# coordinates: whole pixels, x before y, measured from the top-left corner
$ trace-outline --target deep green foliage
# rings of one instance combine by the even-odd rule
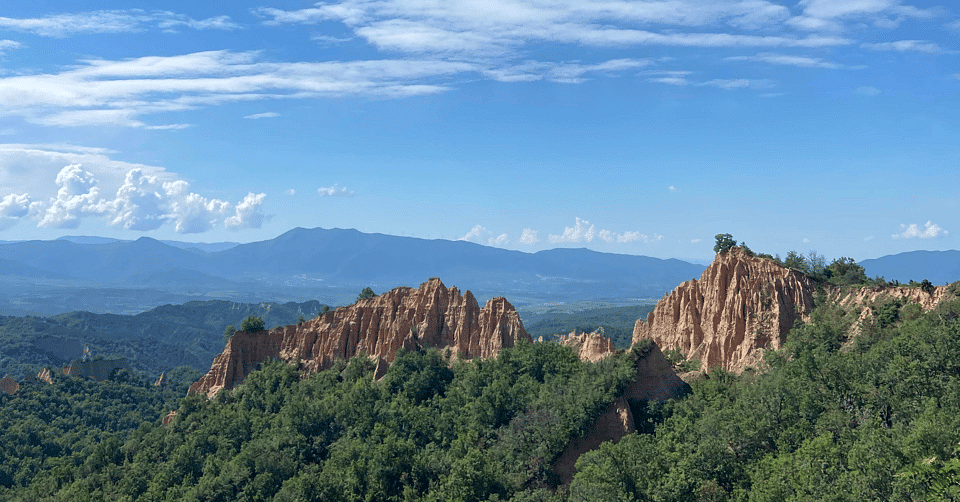
[[[24,384],[16,395],[0,394],[0,500],[42,500],[36,493],[55,489],[73,477],[102,476],[107,473],[92,474],[122,459],[121,446],[137,431],[151,430],[169,410],[176,408],[188,385],[199,376],[195,371],[181,368],[169,373],[166,386],[156,387],[134,373],[124,378],[98,382],[54,374],[53,384]]]
[[[731,236],[733,235],[726,233],[728,234],[719,234],[715,236],[716,242],[714,248],[715,253],[720,254],[726,253],[737,244],[735,239]]]
[[[255,316],[251,315],[244,319],[241,326],[241,331],[252,333],[260,332],[265,330],[265,324],[262,318]]]
[[[373,298],[377,296],[375,292],[369,287],[365,287],[357,297],[357,301],[365,299]]]
[[[496,359],[450,362],[436,350],[400,352],[382,380],[373,382],[374,363],[364,356],[354,357],[350,363],[301,379],[296,367],[278,362],[265,363],[234,390],[222,392],[213,400],[191,395],[181,402],[176,420],[167,427],[142,426],[93,455],[89,465],[68,464],[39,478],[30,486],[0,493],[0,498],[15,500],[224,500],[488,500],[492,495],[504,500],[548,500],[557,481],[550,466],[571,438],[582,433],[635,375],[636,356],[629,352],[596,364],[582,363],[570,349],[547,343],[523,343],[502,351]]]
[[[960,300],[953,300],[926,314],[899,315],[849,341],[846,333],[857,314],[826,303],[815,309],[811,323],[794,328],[783,351],[768,353],[765,374],[739,377],[716,371],[695,384],[691,397],[667,405],[655,434],[634,436],[582,456],[570,492],[570,500],[770,500],[956,500],[960,489],[955,471],[960,424]]]
[[[244,318],[250,315],[260,316],[268,327],[295,323],[299,314],[314,315],[326,307],[315,301],[302,302],[249,304],[213,300],[191,302],[181,305],[166,305],[135,315],[98,314],[88,312],[74,312],[51,317],[28,317],[0,316],[0,346],[2,350],[0,361],[0,376],[7,374],[18,380],[44,366],[61,367],[81,356],[82,347],[87,344],[94,355],[126,358],[135,370],[154,377],[177,366],[190,366],[202,371],[209,369],[210,362],[223,349],[225,325],[239,326]]]
[[[809,323],[795,326],[781,351],[769,351],[760,371],[738,376],[716,369],[694,384],[692,395],[664,403],[630,403],[639,433],[581,456],[573,483],[560,489],[550,467],[566,443],[584,431],[635,374],[635,364],[655,349],[652,340],[641,340],[628,351],[596,364],[581,363],[569,349],[546,343],[522,343],[493,359],[451,362],[436,350],[400,352],[383,379],[373,382],[375,363],[363,356],[303,379],[294,365],[267,362],[241,385],[212,399],[192,395],[181,401],[178,416],[171,426],[116,424],[123,433],[92,433],[95,440],[76,449],[70,445],[84,434],[57,442],[42,434],[37,424],[54,423],[69,409],[52,402],[36,409],[37,419],[22,415],[7,424],[13,455],[25,459],[6,475],[10,488],[0,490],[2,500],[372,500],[523,500],[622,501],[957,500],[960,495],[960,358],[960,299],[951,299],[925,314],[918,305],[889,300],[871,306],[877,318],[852,339],[847,336],[859,313],[821,300]]]
[[[235,326],[231,324],[226,327],[223,335],[224,343],[228,343],[236,332],[237,330]]]

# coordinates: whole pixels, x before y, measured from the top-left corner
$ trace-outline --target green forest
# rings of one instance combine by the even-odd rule
[[[167,427],[158,423],[167,410],[161,389],[124,381],[72,383],[58,380],[54,386],[26,386],[18,395],[1,397],[3,426],[0,498],[7,500],[250,500],[323,500],[366,501],[435,500],[596,501],[960,500],[960,298],[948,299],[926,314],[916,305],[893,300],[872,306],[878,314],[854,339],[846,337],[860,310],[844,310],[821,295],[809,323],[794,327],[783,350],[767,352],[764,366],[739,376],[714,369],[693,383],[690,395],[663,403],[647,402],[634,406],[639,432],[581,456],[572,482],[564,486],[550,468],[569,440],[580,436],[635,375],[634,367],[653,347],[648,340],[598,363],[582,363],[571,350],[551,343],[524,343],[501,352],[496,359],[451,362],[438,350],[401,352],[382,380],[373,381],[373,363],[361,356],[330,370],[302,378],[295,366],[268,362],[236,388],[209,399],[193,395],[179,401],[177,418]],[[112,400],[108,406],[92,404],[91,391]],[[112,410],[87,415],[85,406]]]

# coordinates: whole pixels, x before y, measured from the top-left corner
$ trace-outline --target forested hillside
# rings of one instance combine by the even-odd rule
[[[189,366],[205,372],[213,359],[224,347],[223,332],[228,325],[240,327],[242,320],[251,315],[261,317],[267,327],[294,324],[301,318],[314,318],[325,306],[316,301],[280,304],[274,303],[247,304],[214,300],[189,302],[182,305],[164,305],[136,315],[95,314],[88,312],[73,312],[50,317],[34,317],[0,316],[0,375],[8,374],[19,380],[43,367],[59,367],[80,356],[84,345],[89,346],[95,356],[125,357],[134,369],[154,377],[177,366]]]
[[[955,500],[960,497],[958,447],[960,429],[960,299],[947,300],[925,315],[916,305],[893,305],[874,321],[864,323],[861,335],[848,339],[849,328],[860,312],[845,310],[821,297],[809,324],[795,327],[784,350],[767,354],[767,366],[740,376],[717,370],[694,382],[691,396],[638,409],[640,432],[582,456],[571,485],[559,487],[550,466],[566,442],[581,433],[630,377],[630,370],[643,346],[596,364],[581,363],[570,350],[553,344],[527,343],[502,351],[497,359],[448,363],[438,351],[403,352],[381,381],[372,381],[373,365],[364,357],[301,380],[294,366],[270,362],[232,391],[221,392],[213,401],[197,395],[182,400],[174,423],[162,428],[157,422],[120,432],[88,459],[67,448],[39,446],[27,454],[34,466],[6,476],[0,496],[7,500],[584,500]],[[11,423],[4,430],[23,430],[10,441],[29,444],[33,418],[23,417],[30,425]],[[46,406],[44,422],[69,411],[69,407]],[[3,397],[8,405],[23,396]]]

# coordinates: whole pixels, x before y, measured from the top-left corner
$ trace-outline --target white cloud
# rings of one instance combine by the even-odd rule
[[[928,220],[925,224],[923,229],[919,228],[917,224],[911,224],[909,225],[901,224],[901,233],[892,235],[894,239],[904,238],[902,239],[919,238],[923,239],[940,237],[948,234],[948,231]]]
[[[242,118],[249,119],[255,119],[270,118],[279,117],[281,114],[274,112],[263,112],[265,113],[260,113],[247,115]]]
[[[528,228],[523,229],[520,240],[521,244],[532,245],[536,244],[540,242],[537,231]]]
[[[912,51],[936,54],[945,52],[945,50],[937,44],[933,42],[922,40],[900,40],[900,41],[877,43],[864,43],[860,47],[881,51],[889,51],[908,52]]]
[[[671,184],[668,188],[669,191],[674,192],[678,192],[679,190],[676,186],[672,185]]]
[[[56,197],[51,199],[43,211],[43,215],[37,226],[70,229],[78,228],[81,217],[88,215],[103,214],[104,208],[98,204],[99,191],[96,179],[92,173],[83,169],[81,165],[67,165],[58,174],[55,181],[59,188]],[[42,208],[40,201],[35,203],[38,208]]]
[[[481,225],[475,225],[467,234],[457,240],[474,242],[480,244],[498,247],[503,247],[509,243],[508,235],[504,233],[503,234],[495,235]]]
[[[597,234],[595,227],[588,222],[577,217],[575,221],[574,227],[565,227],[562,235],[548,235],[548,240],[552,243],[572,243],[591,242]]]
[[[291,196],[295,195],[296,194],[296,190],[294,189],[290,189],[285,192],[286,193]]]
[[[763,0],[721,1],[715,0],[701,1],[675,0],[659,2],[637,2],[622,0],[599,2],[581,2],[569,0],[548,0],[540,2],[517,2],[508,0],[477,2],[434,2],[427,4],[402,0],[342,0],[338,2],[320,2],[311,8],[287,11],[274,8],[260,8],[254,12],[265,18],[265,24],[301,23],[311,24],[327,21],[340,21],[355,34],[380,49],[413,53],[439,53],[475,57],[516,56],[524,46],[540,42],[553,42],[602,46],[653,45],[709,47],[817,47],[847,44],[851,42],[838,37],[812,36],[800,38],[787,36],[740,34],[703,31],[709,29],[773,30],[791,17],[787,7]],[[662,28],[662,33],[638,28]]]
[[[12,40],[4,39],[0,41],[0,56],[4,55],[8,51],[14,49],[18,49],[22,47],[22,43]]]
[[[262,193],[256,194],[249,192],[242,201],[236,205],[234,215],[224,220],[224,226],[229,229],[237,230],[242,229],[256,229],[261,228],[262,224],[266,217],[262,211],[262,204],[266,194]]]
[[[208,29],[230,30],[240,28],[238,24],[232,22],[228,16],[222,16],[201,20],[196,20],[184,15],[166,11],[147,12],[139,9],[127,10],[104,10],[89,12],[51,15],[38,18],[18,18],[0,17],[0,29],[31,33],[35,35],[60,38],[76,34],[91,33],[123,33],[136,32],[155,27],[166,30],[181,26],[199,30]]]
[[[754,56],[734,56],[725,58],[725,60],[732,61],[740,61],[763,62],[771,64],[796,66],[814,68],[839,69],[848,68],[847,66],[837,63],[826,61],[818,57],[800,56],[772,53],[761,53]]]
[[[694,243],[698,243],[702,241],[702,239],[698,238],[694,238],[693,240],[692,238],[690,242],[696,244]]]
[[[804,243],[808,243],[810,242],[808,238],[803,238],[802,241]]]
[[[355,195],[354,191],[349,190],[345,187],[340,187],[336,184],[330,187],[322,187],[318,188],[318,194],[322,197],[351,197]]]
[[[646,243],[655,242],[661,240],[662,236],[656,234],[649,236],[636,231],[629,231],[619,234],[606,229],[596,230],[596,227],[588,221],[576,217],[574,227],[565,227],[563,234],[557,235],[548,235],[548,240],[552,243],[556,244],[561,243],[587,243],[592,242],[594,238],[598,237],[602,240],[608,243],[626,243],[639,241]]]
[[[14,225],[19,219],[29,215],[31,200],[29,194],[8,194],[0,199],[0,230],[4,230]]]
[[[266,217],[261,211],[264,194],[249,194],[235,206],[226,201],[206,198],[191,191],[188,183],[158,168],[132,167],[125,172],[113,198],[102,196],[112,192],[108,188],[115,173],[111,168],[117,166],[108,162],[89,169],[79,164],[70,164],[60,169],[55,178],[56,193],[49,197],[15,193],[3,195],[0,199],[0,227],[7,228],[22,218],[35,220],[40,227],[76,229],[86,217],[102,217],[109,225],[129,230],[142,231],[153,230],[172,222],[177,233],[194,233],[207,231],[220,225],[230,229],[260,228]],[[88,148],[87,159],[97,159],[100,151]],[[48,189],[44,187],[34,193],[42,193]]]
[[[228,102],[286,98],[295,99],[357,95],[392,98],[446,91],[446,86],[438,83],[423,83],[424,79],[436,80],[457,74],[478,70],[477,64],[436,60],[392,60],[273,63],[260,61],[256,52],[211,51],[168,57],[144,57],[120,61],[96,59],[84,61],[59,73],[13,76],[0,78],[0,115],[20,116],[31,122],[52,126],[115,125],[127,127],[182,128],[183,124],[147,125],[139,116],[196,109]]]
[[[714,79],[696,84],[702,86],[713,86],[727,90],[731,90],[744,88],[759,89],[763,89],[773,87],[774,85],[773,81],[765,79],[752,80],[740,78],[742,79]]]
[[[880,90],[874,87],[870,86],[860,86],[855,89],[854,92],[859,95],[871,97],[879,95],[881,92]]]

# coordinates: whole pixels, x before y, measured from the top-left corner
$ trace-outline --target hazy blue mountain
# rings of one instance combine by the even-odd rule
[[[17,305],[29,305],[32,312],[47,312],[61,303],[62,311],[78,308],[60,289],[70,288],[131,288],[175,294],[246,301],[300,301],[312,297],[331,304],[346,303],[367,284],[379,292],[398,286],[415,286],[436,275],[448,285],[471,290],[480,298],[502,295],[519,302],[547,298],[558,301],[595,298],[656,298],[682,282],[699,276],[705,267],[681,261],[597,252],[585,249],[557,249],[532,253],[500,249],[463,241],[433,240],[365,233],[350,229],[296,228],[270,240],[245,244],[220,243],[207,245],[230,247],[214,252],[180,243],[173,245],[145,237],[132,241],[73,238],[50,241],[29,241],[0,244],[0,271],[22,269],[21,278],[47,279],[30,285],[30,292],[18,293]],[[34,305],[27,295],[48,296],[50,305]],[[56,285],[54,278],[65,280],[64,285]],[[83,298],[83,305],[91,305],[90,298]]]
[[[900,282],[907,282],[911,280],[920,281],[927,279],[936,285],[942,285],[960,280],[960,251],[954,250],[946,251],[914,251],[885,256],[879,258],[864,260],[859,263],[870,277],[883,276],[887,281],[896,280]]]

